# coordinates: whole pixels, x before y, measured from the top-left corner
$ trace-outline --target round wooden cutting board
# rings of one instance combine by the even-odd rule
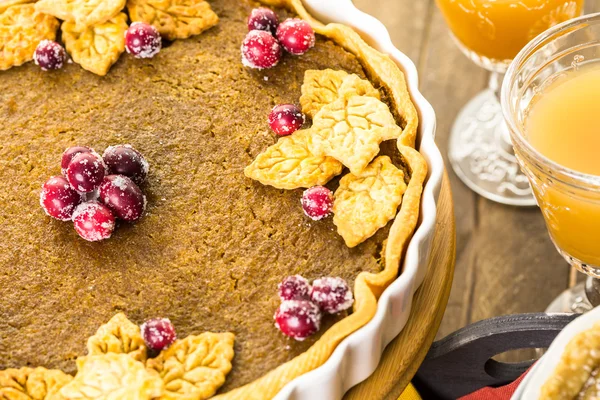
[[[431,255],[427,273],[423,283],[415,294],[410,316],[406,325],[400,334],[388,345],[376,370],[369,378],[353,388],[345,395],[344,399],[360,400],[369,399],[397,399],[416,373],[435,337],[442,319],[450,293],[454,270],[456,236],[452,195],[447,175],[445,174],[438,203],[438,213]]]

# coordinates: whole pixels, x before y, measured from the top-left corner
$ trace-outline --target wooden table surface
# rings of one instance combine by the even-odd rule
[[[411,380],[422,362],[439,328],[451,289],[455,262],[455,224],[451,191],[448,179],[445,175],[438,201],[438,211],[436,225],[428,270],[423,283],[414,296],[410,316],[402,332],[388,345],[376,371],[365,381],[351,389],[343,399],[348,400],[381,399],[396,400]]]
[[[448,167],[454,201],[457,231],[455,276],[447,308],[438,334],[439,338],[475,321],[499,315],[543,311],[554,298],[569,286],[570,269],[555,249],[548,236],[539,208],[518,208],[497,204],[480,197],[466,187]],[[420,74],[420,89],[433,106],[437,115],[437,143],[446,159],[449,131],[458,112],[466,102],[486,87],[489,74],[474,64],[462,54],[449,35],[449,31],[434,0],[353,0],[359,8],[381,20],[389,30],[394,44],[414,61]],[[586,12],[600,11],[600,0],[586,0]]]

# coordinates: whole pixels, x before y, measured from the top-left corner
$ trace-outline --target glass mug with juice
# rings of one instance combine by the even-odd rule
[[[600,115],[600,13],[581,17],[560,25],[545,32],[530,43],[519,53],[509,68],[502,89],[502,107],[519,163],[529,180],[551,237],[559,252],[571,265],[593,278],[600,278],[600,125],[597,120]],[[586,291],[591,288],[597,291],[600,281],[593,285],[586,284]]]
[[[513,153],[510,138],[504,122],[497,95],[501,74],[505,72],[511,61],[528,42],[542,32],[551,27],[581,14],[584,0],[436,0],[439,7],[460,49],[476,64],[492,72],[488,88],[469,101],[459,113],[454,123],[449,140],[449,161],[457,175],[467,186],[479,194],[493,201],[518,206],[530,206],[536,203],[526,178],[520,171]]]
[[[589,65],[561,74],[544,87],[533,99],[526,113],[524,124],[526,138],[536,150],[553,162],[580,173],[600,177],[600,126],[597,121],[600,114],[600,65]],[[576,264],[587,264],[600,267],[600,194],[589,187],[581,187],[573,182],[563,182],[536,174],[526,165],[533,183],[532,185],[545,218],[551,236],[556,245],[564,256],[573,257]]]
[[[547,29],[562,22],[580,15],[584,0],[437,0],[439,7],[454,35],[466,52],[474,52],[476,57],[482,57],[492,64],[496,64],[496,69],[502,70],[528,42]]]

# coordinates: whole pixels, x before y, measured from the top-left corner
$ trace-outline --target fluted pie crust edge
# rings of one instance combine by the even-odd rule
[[[310,23],[316,33],[325,36],[356,56],[360,61],[370,80],[385,89],[389,97],[390,107],[395,115],[400,118],[403,131],[397,142],[398,149],[410,171],[410,179],[399,211],[395,218],[382,251],[382,264],[385,268],[379,273],[362,272],[356,278],[354,288],[355,303],[352,314],[337,323],[328,330],[305,352],[254,381],[246,385],[214,397],[219,400],[250,399],[272,399],[283,387],[294,379],[324,364],[342,340],[368,323],[375,315],[377,308],[377,302],[382,293],[396,278],[400,270],[400,264],[407,245],[417,225],[422,191],[427,172],[427,165],[425,159],[415,148],[418,123],[418,116],[409,94],[404,74],[392,59],[369,46],[353,29],[343,24],[331,23],[326,25],[313,18],[307,11],[299,0],[259,0],[263,4],[291,9],[299,16]]]

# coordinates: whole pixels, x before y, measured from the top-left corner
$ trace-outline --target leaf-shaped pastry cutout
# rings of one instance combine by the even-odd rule
[[[58,395],[59,390],[73,379],[71,376],[66,374],[59,370],[50,370],[40,367],[34,369],[25,367],[20,369],[8,369],[0,372],[0,399],[17,400],[63,400],[62,396]]]
[[[380,99],[380,92],[367,80],[361,79],[358,75],[329,69],[323,70],[308,70],[305,72],[304,81],[301,89],[302,93],[300,100],[303,112],[313,118],[322,107],[342,97],[360,96],[364,95]]]
[[[338,97],[344,97],[348,98],[352,96],[367,96],[375,98],[379,100],[380,98],[380,92],[375,88],[373,86],[370,81],[361,78],[355,74],[351,74],[344,78],[341,85],[338,90]]]
[[[280,138],[277,143],[269,147],[254,160],[244,171],[245,175],[266,185],[270,185],[280,189],[294,189],[302,187],[306,188],[327,183],[330,179],[342,172],[343,165],[333,158],[325,156],[314,156],[308,149],[308,140],[312,132],[308,130],[299,130],[291,135]]]
[[[103,23],[115,17],[125,6],[126,0],[41,0],[36,3],[36,9],[40,12],[54,16],[62,20],[74,23],[80,30],[90,26]]]
[[[338,92],[343,80],[348,74],[344,71],[338,71],[329,69],[323,70],[306,70],[303,83],[301,90],[302,94],[300,98],[300,102],[303,112],[312,118],[323,106],[332,102],[338,98]]]
[[[164,385],[162,380],[155,371],[147,369],[144,364],[125,354],[107,353],[109,354],[80,357],[77,361],[78,372],[73,380],[58,392],[68,400],[88,399],[92,400],[119,400],[123,399],[140,400],[150,400],[160,397],[164,392]]]
[[[184,39],[194,35],[197,35],[217,24],[219,20],[217,15],[213,12],[209,4],[204,0],[127,0],[127,6],[131,19],[134,23],[139,21],[149,23],[156,27],[163,37],[169,40]]]
[[[40,41],[47,39],[53,41],[56,37],[56,32],[59,26],[59,22],[52,16],[41,13],[35,10],[34,4],[24,4],[20,5],[14,5],[7,7],[5,11],[0,13],[0,70],[5,70],[32,60],[36,48]]]
[[[31,3],[33,3],[37,0],[0,0],[0,13],[4,12],[6,9],[14,5],[17,5]]]
[[[77,28],[74,22],[64,22],[62,25],[62,37],[67,50],[71,55],[74,61],[79,64],[85,69],[98,75],[104,76],[119,57],[124,50],[125,44],[124,35],[128,27],[127,22],[127,17],[124,13],[120,13],[109,21],[82,29]]]
[[[406,189],[403,172],[393,165],[389,157],[381,156],[375,159],[361,174],[348,174],[341,179],[339,188],[336,190],[333,209],[334,215],[333,222],[338,227],[338,232],[344,239],[348,247],[354,247],[373,235],[395,217],[398,208],[402,200],[402,196]]]
[[[338,160],[348,167],[352,173],[359,174],[379,152],[379,144],[386,138],[400,136],[401,129],[396,125],[394,118],[386,104],[375,98],[367,96],[354,96],[347,98],[340,98],[325,106],[315,115],[311,129],[313,133],[308,139],[308,148],[315,156],[330,156]]]
[[[207,332],[197,336],[189,336],[182,340],[178,340],[166,350],[163,350],[157,358],[148,360],[147,364],[148,368],[155,369],[164,380],[166,392],[161,400],[200,400],[207,399],[216,393],[219,387],[224,384],[226,376],[232,368],[231,361],[234,355],[233,347],[235,336],[231,333],[213,333]]]
[[[147,351],[146,346],[138,326],[129,321],[123,313],[118,313],[108,323],[100,327],[94,336],[89,337],[87,344],[88,355],[99,355],[108,353],[127,354],[138,361],[145,362],[147,355]]]

